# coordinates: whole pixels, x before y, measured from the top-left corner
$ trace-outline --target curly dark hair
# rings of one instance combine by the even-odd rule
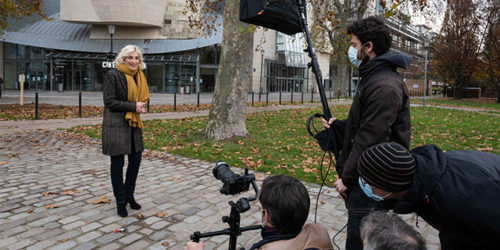
[[[347,33],[355,35],[361,42],[363,44],[367,42],[373,42],[373,50],[377,55],[381,55],[385,53],[390,49],[392,42],[392,37],[390,33],[389,28],[385,23],[384,19],[376,16],[371,16],[357,21],[350,25],[347,29]]]

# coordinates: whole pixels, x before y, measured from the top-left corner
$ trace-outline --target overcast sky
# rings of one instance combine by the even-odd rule
[[[407,8],[403,7],[405,12],[408,12],[411,17],[412,24],[417,25],[424,24],[431,28],[432,31],[438,33],[442,25],[446,8],[446,2],[443,0],[428,0],[429,6],[422,11],[416,11],[411,8]]]

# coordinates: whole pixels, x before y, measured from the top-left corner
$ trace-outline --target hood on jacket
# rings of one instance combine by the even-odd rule
[[[428,145],[424,146],[418,147],[410,151],[416,162],[416,172],[413,179],[413,183],[409,191],[401,201],[395,203],[394,212],[405,214],[408,213],[415,212],[417,208],[425,202],[425,195],[430,195],[446,170],[447,162],[445,155],[439,148],[433,145]]]
[[[390,62],[390,63],[395,65],[400,68],[407,69],[409,66],[412,59],[412,56],[409,55],[403,52],[392,50],[389,51],[383,54],[372,59],[372,60],[377,61],[382,60]]]
[[[423,194],[430,194],[438,182],[445,171],[447,166],[447,160],[444,154],[441,149],[433,145],[427,145],[425,146],[418,147],[410,151],[415,159],[417,167],[416,168],[416,173],[414,178],[414,182],[411,189]],[[426,182],[425,188],[417,184]]]

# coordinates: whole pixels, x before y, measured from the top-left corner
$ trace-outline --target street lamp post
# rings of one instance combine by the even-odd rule
[[[115,30],[115,26],[113,25],[108,25],[108,29],[110,36],[110,54],[109,56],[111,60],[113,56],[113,37]]]
[[[263,58],[265,51],[266,50],[262,49],[260,50],[261,54],[261,65],[260,74],[260,78],[259,93],[263,92],[262,91],[262,86],[263,70]],[[267,92],[267,89],[266,90]]]
[[[427,71],[428,57],[429,41],[425,41],[424,44],[425,54],[425,58],[424,75],[424,88],[423,103],[423,107],[425,107],[426,103],[427,84]]]

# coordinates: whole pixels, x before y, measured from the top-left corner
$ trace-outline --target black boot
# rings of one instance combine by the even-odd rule
[[[135,210],[139,210],[141,209],[141,205],[136,202],[134,198],[127,198],[127,202],[129,203],[131,208]]]
[[[123,217],[127,217],[128,213],[126,207],[126,203],[122,204],[117,204],[117,212],[119,216]]]

